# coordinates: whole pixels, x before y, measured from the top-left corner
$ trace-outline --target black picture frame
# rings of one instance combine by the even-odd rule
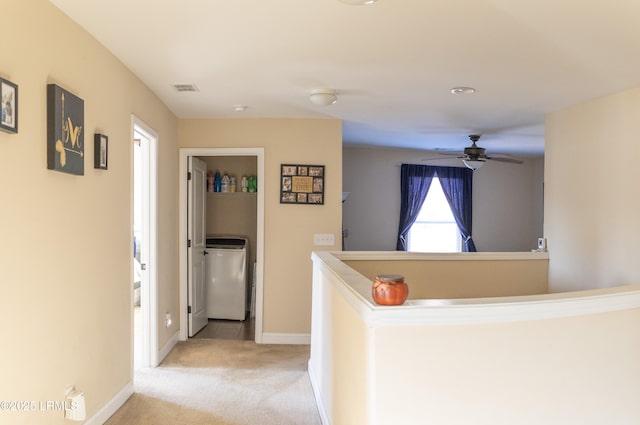
[[[281,164],[280,199],[280,204],[293,204],[324,205],[324,190],[325,166],[321,165],[291,164]]]
[[[108,170],[108,136],[98,133],[94,133],[94,168],[97,169]]]
[[[76,175],[84,175],[84,101],[73,94],[55,84],[47,84],[47,168],[53,170]]]
[[[0,126],[0,130],[10,133],[18,133],[18,85],[6,79],[0,78],[0,105],[1,109]]]

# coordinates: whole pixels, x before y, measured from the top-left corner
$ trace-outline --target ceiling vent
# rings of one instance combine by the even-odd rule
[[[197,87],[193,84],[174,84],[173,87],[179,92],[197,92],[199,91]]]

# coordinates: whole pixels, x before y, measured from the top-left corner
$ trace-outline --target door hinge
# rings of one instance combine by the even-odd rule
[[[192,178],[192,174],[193,173],[189,172],[187,174],[187,180],[191,180]]]
[[[189,238],[187,242],[187,247],[190,248],[191,246],[191,241]]]
[[[191,314],[192,310],[191,306],[188,306],[188,314]]]

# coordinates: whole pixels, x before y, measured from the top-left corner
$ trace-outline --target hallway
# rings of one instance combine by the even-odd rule
[[[226,339],[237,340],[246,340],[253,341],[255,338],[255,319],[247,319],[244,321],[228,320],[208,319],[208,324],[194,336],[192,338]]]

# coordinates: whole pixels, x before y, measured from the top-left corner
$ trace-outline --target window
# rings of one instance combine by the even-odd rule
[[[415,222],[411,227],[408,234],[407,242],[408,251],[417,252],[462,252],[462,241],[459,229],[455,221],[453,214],[445,196],[438,178],[434,177],[431,183],[428,193]]]

